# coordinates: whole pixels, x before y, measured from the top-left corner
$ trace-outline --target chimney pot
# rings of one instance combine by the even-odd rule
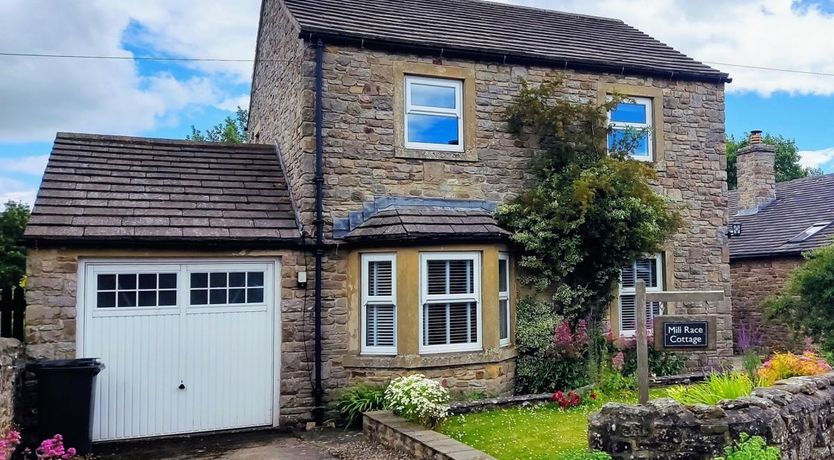
[[[749,139],[749,143],[752,144],[760,144],[763,142],[762,135],[762,130],[752,130],[750,133]]]

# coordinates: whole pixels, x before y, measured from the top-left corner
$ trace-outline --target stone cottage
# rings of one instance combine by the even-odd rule
[[[776,183],[775,176],[775,148],[762,142],[760,131],[754,131],[750,138],[750,144],[737,153],[738,189],[729,193],[730,222],[741,226],[741,235],[730,238],[731,277],[733,293],[733,315],[736,328],[736,345],[745,335],[762,345],[775,350],[793,349],[801,345],[801,337],[794,337],[790,329],[776,319],[768,319],[765,314],[764,300],[777,294],[785,285],[792,270],[802,263],[804,252],[830,244],[834,231],[830,224],[834,221],[834,175],[817,176]]]
[[[250,145],[240,146],[59,133],[26,235],[30,246],[28,348],[35,357],[99,356],[108,364],[100,378],[94,420],[96,441],[322,420],[329,393],[355,382],[384,380],[415,371],[441,379],[456,392],[511,392],[515,370],[514,306],[519,296],[510,236],[492,217],[497,205],[521,192],[530,182],[531,145],[509,133],[504,111],[519,92],[521,78],[535,84],[558,77],[564,81],[564,97],[598,104],[615,92],[631,97],[609,114],[615,130],[635,127],[647,130],[633,158],[652,163],[658,171],[657,188],[679,207],[685,225],[662,253],[649,255],[624,268],[620,292],[611,309],[611,325],[621,335],[632,335],[635,327],[634,280],[645,279],[651,289],[729,289],[729,256],[726,246],[727,197],[724,149],[724,86],[729,76],[691,59],[620,21],[472,0],[395,1],[391,0],[265,0],[262,5],[250,110]],[[711,363],[732,354],[732,320],[729,301],[715,304],[654,305],[648,313],[708,313],[718,315],[718,349],[701,357]]]

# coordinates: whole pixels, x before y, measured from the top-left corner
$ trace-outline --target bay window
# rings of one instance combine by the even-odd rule
[[[362,285],[361,300],[362,306],[361,319],[362,354],[396,354],[397,350],[396,341],[396,323],[397,319],[396,302],[396,254],[362,254]]]
[[[444,252],[442,253],[421,253],[421,266],[420,353],[431,353],[481,350],[481,301],[480,294],[481,272],[480,252],[464,252],[456,253]]]

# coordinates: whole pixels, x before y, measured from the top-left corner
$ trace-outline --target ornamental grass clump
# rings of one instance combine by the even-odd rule
[[[811,376],[820,375],[831,371],[832,367],[827,363],[825,359],[810,351],[806,351],[801,355],[797,355],[793,353],[776,353],[772,358],[765,362],[758,371],[758,375],[764,385],[768,386],[779,380],[800,376]]]
[[[416,374],[398,378],[391,382],[385,391],[385,406],[397,415],[431,428],[435,427],[449,415],[449,406],[450,396],[447,389],[439,383],[420,374]]]
[[[362,418],[362,413],[377,410],[382,410],[385,406],[385,387],[365,384],[361,384],[345,390],[339,394],[331,406],[337,410],[345,421],[347,427],[361,425]]]
[[[683,404],[689,405],[698,404],[714,405],[723,400],[730,400],[750,395],[755,386],[747,374],[742,372],[733,372],[724,374],[712,373],[706,382],[696,385],[671,387],[667,391],[668,396]]]

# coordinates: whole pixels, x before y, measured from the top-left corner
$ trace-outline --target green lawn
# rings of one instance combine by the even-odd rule
[[[562,412],[555,404],[549,404],[526,408],[510,408],[478,413],[454,416],[445,421],[437,430],[442,433],[489,454],[500,460],[554,460],[567,453],[587,451],[588,415],[598,411],[605,402],[636,402],[636,393],[627,392],[611,398],[599,397],[596,402]],[[651,394],[652,399],[665,396],[665,389],[652,389]]]

